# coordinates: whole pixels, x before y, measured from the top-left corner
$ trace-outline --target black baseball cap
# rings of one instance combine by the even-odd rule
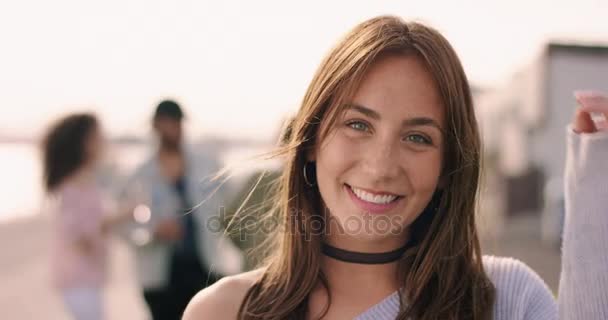
[[[154,115],[154,119],[155,119],[161,116],[168,117],[177,120],[182,120],[185,116],[181,108],[178,103],[172,100],[162,100],[158,105],[155,111]]]

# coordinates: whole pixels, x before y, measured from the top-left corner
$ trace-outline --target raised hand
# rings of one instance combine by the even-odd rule
[[[183,236],[183,231],[179,221],[175,219],[169,218],[159,222],[154,232],[155,237],[163,241],[172,242],[180,240]]]
[[[608,131],[608,96],[598,92],[588,91],[578,91],[574,93],[579,106],[579,107],[576,111],[572,124],[574,131],[578,133],[591,133],[599,131]],[[592,117],[593,113],[605,116],[604,117],[603,121],[595,121]]]

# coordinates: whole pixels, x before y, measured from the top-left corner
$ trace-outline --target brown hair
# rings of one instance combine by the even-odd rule
[[[79,113],[66,116],[60,119],[51,126],[42,140],[43,166],[43,180],[44,186],[47,192],[51,192],[64,181],[65,178],[72,174],[84,165],[87,160],[86,147],[87,140],[93,130],[97,128],[98,124],[97,118],[93,114],[85,113]]]
[[[404,292],[398,319],[490,319],[494,302],[494,288],[483,269],[481,252],[475,224],[475,209],[477,202],[480,167],[480,139],[468,82],[458,57],[449,43],[439,32],[420,23],[407,23],[396,17],[380,16],[361,23],[345,36],[322,62],[306,92],[300,109],[292,125],[292,132],[289,143],[277,152],[287,157],[285,168],[278,185],[275,213],[281,217],[281,226],[273,238],[272,252],[267,258],[263,275],[248,291],[239,311],[239,319],[305,319],[310,294],[317,285],[321,284],[327,289],[328,285],[320,267],[322,234],[316,233],[310,221],[322,221],[323,212],[319,190],[306,184],[302,172],[307,160],[307,153],[328,134],[347,99],[352,96],[366,71],[382,54],[414,55],[424,62],[435,81],[445,109],[446,121],[444,165],[442,175],[446,181],[411,227],[412,232],[411,247],[400,261],[399,272]],[[330,124],[321,128],[321,120]]]

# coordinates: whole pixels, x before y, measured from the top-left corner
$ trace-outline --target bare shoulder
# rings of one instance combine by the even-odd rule
[[[263,273],[263,268],[251,271],[232,276],[225,277],[220,280],[211,286],[201,291],[191,300],[184,313],[183,320],[196,320],[205,319],[232,320],[236,319],[239,308],[247,292]]]

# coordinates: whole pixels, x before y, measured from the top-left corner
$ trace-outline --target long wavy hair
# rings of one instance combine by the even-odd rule
[[[323,237],[314,226],[324,222],[321,196],[317,187],[306,184],[302,173],[307,161],[307,154],[328,134],[348,99],[352,97],[368,68],[383,55],[399,55],[414,56],[422,60],[435,81],[444,105],[447,125],[443,172],[445,183],[436,193],[426,208],[411,226],[411,246],[399,262],[399,280],[403,291],[398,319],[491,319],[496,290],[484,271],[479,241],[475,223],[481,156],[480,138],[469,85],[461,64],[449,42],[437,31],[420,23],[406,22],[394,16],[380,16],[359,24],[334,47],[322,62],[308,88],[298,112],[292,124],[289,142],[276,153],[286,158],[284,171],[277,185],[274,211],[270,213],[273,217],[280,217],[280,225],[271,240],[270,252],[263,265],[263,274],[248,291],[239,309],[238,318],[245,320],[274,319],[306,319],[309,297],[314,288],[321,284],[329,292],[328,284],[321,268],[321,244]],[[321,127],[322,122],[328,121],[329,125]],[[328,311],[331,296],[324,312]]]

